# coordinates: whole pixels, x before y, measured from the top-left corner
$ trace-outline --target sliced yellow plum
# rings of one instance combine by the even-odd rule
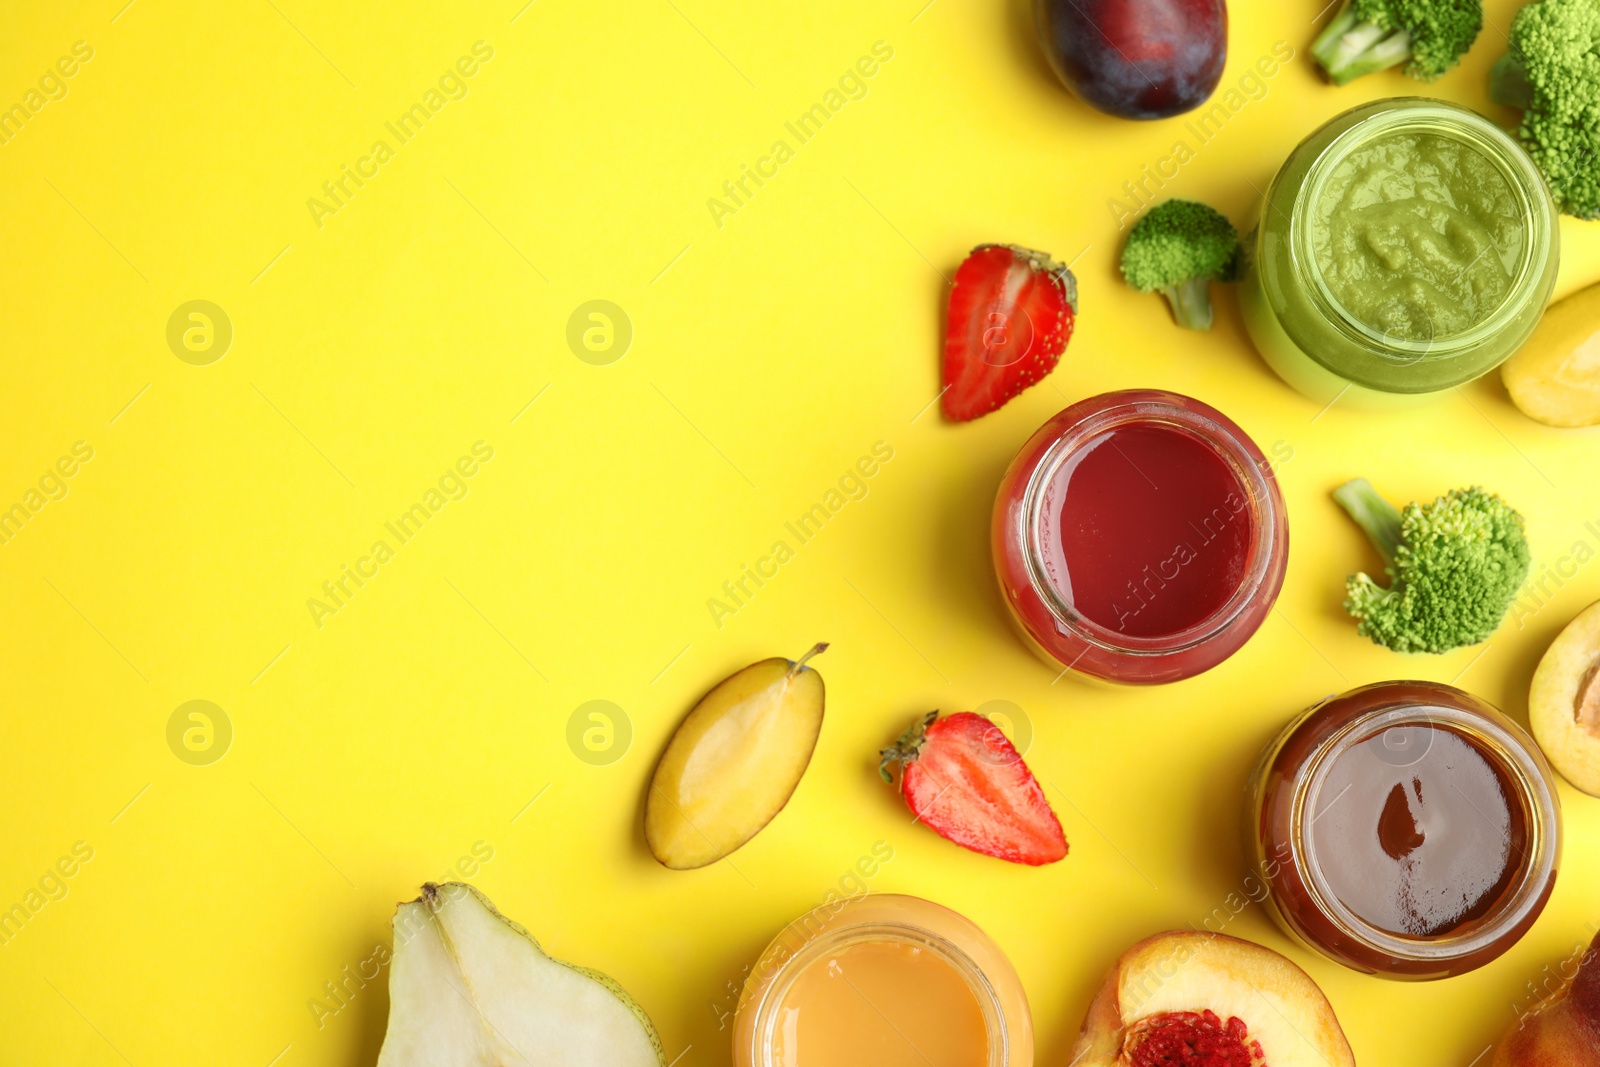
[[[1534,735],[1549,762],[1578,789],[1600,797],[1600,602],[1582,611],[1554,640],[1535,671],[1530,689],[1530,724]]]
[[[652,853],[665,867],[691,870],[712,863],[745,844],[785,806],[806,769],[819,735],[824,713],[824,685],[820,675],[805,663],[828,646],[819,643],[797,661],[778,657],[751,664],[722,681],[699,701],[675,731],[655,770],[646,804],[645,835]]]
[[[1600,285],[1592,286],[1552,305],[1526,344],[1502,366],[1502,379],[1514,403],[1525,414],[1537,421],[1557,427],[1579,427],[1600,424]]]

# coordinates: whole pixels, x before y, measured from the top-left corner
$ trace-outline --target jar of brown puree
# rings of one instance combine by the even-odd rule
[[[1368,685],[1331,698],[1305,711],[1267,747],[1252,779],[1246,806],[1246,846],[1268,888],[1267,908],[1286,932],[1338,962],[1357,970],[1395,979],[1427,980],[1462,974],[1494,960],[1521,938],[1542,911],[1554,886],[1561,841],[1560,812],[1550,769],[1529,736],[1496,708],[1460,690],[1432,682],[1396,681]]]

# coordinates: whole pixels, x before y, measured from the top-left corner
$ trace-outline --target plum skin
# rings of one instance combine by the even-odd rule
[[[1210,97],[1221,77],[1227,53],[1227,0],[1034,0],[1038,36],[1049,63],[1064,84],[1092,107],[1116,116],[1144,120],[1165,118],[1194,109]]]

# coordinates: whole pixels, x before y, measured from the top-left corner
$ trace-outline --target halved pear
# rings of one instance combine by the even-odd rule
[[[1355,1059],[1329,1002],[1314,981],[1290,960],[1273,950],[1229,936],[1193,931],[1173,931],[1148,938],[1129,949],[1114,964],[1090,1008],[1071,1061],[1074,1067],[1141,1067],[1180,1062],[1184,1050],[1203,1045],[1214,1049],[1216,1057],[1202,1062],[1266,1064],[1276,1067],[1354,1067]]]
[[[693,869],[712,863],[745,844],[785,806],[806,770],[819,735],[824,713],[824,686],[820,675],[805,662],[828,647],[820,642],[798,660],[772,658],[747,666],[718,684],[695,705],[674,733],[655,770],[646,804],[645,837],[656,860],[673,869]]]
[[[1600,797],[1600,601],[1583,610],[1554,640],[1542,658],[1534,674],[1529,695],[1530,727],[1540,747],[1551,764],[1578,789]]]
[[[394,919],[394,944],[390,980],[390,1017],[377,1067],[569,1067],[592,1064],[613,1067],[664,1067],[661,1043],[646,1013],[608,976],[547,956],[526,929],[500,914],[480,892],[462,883],[428,884],[419,899],[399,906]]]

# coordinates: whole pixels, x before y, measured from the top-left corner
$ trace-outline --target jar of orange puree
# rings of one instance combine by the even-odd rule
[[[734,1067],[868,1067],[1032,1067],[1033,1039],[1029,1007],[1018,976],[998,946],[975,924],[953,911],[923,899],[899,895],[871,895],[807,913],[778,934],[753,969],[740,999],[734,1031]]]

